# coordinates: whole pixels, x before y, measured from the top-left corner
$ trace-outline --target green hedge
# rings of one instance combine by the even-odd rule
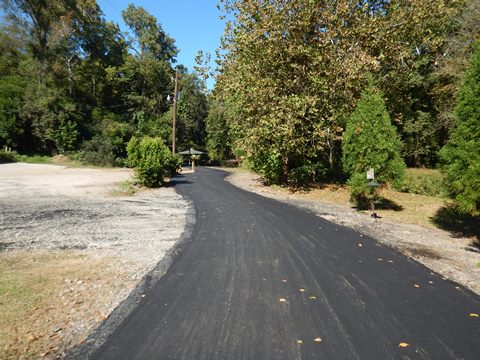
[[[170,151],[161,138],[155,138],[145,137],[141,139],[133,137],[127,145],[127,161],[128,165],[135,168],[137,177],[142,185],[149,187],[156,187],[161,186],[166,178],[174,175],[181,164],[181,159],[177,156],[172,155]]]

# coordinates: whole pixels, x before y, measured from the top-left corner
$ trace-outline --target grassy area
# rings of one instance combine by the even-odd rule
[[[421,168],[423,169],[413,168],[406,169],[405,181],[400,190],[403,192],[444,198],[446,195],[443,184],[444,178],[443,174],[438,170]]]
[[[446,229],[451,224],[445,224],[444,217],[440,215],[445,211],[447,205],[443,193],[441,185],[443,180],[443,176],[438,170],[426,169],[407,169],[406,179],[407,177],[408,187],[404,188],[402,192],[385,188],[380,191],[380,200],[376,205],[379,216],[395,221],[420,225],[430,228],[442,228]],[[300,198],[319,201],[349,207],[353,206],[350,200],[350,193],[346,185],[338,184],[324,184],[321,183],[312,185],[310,188],[294,192]],[[476,236],[471,231],[467,233],[465,229],[469,229],[472,222],[471,218],[467,225],[464,220],[456,218],[460,224],[455,223],[459,230],[457,234],[467,236]],[[291,189],[274,185],[273,184],[272,189],[286,193],[291,192]],[[243,172],[248,170],[239,168],[230,171]],[[452,220],[452,214],[448,214]],[[427,194],[437,194],[434,196]]]
[[[0,153],[0,163],[14,162],[18,162],[34,164],[46,164],[59,165],[74,168],[80,168],[84,167],[93,168],[106,168],[96,165],[89,164],[78,160],[74,160],[75,156],[63,155],[48,156],[42,155],[26,155],[18,154],[15,152],[6,153],[2,151]]]
[[[30,163],[39,164],[52,164],[53,159],[51,156],[33,155],[24,155],[16,154],[15,153],[14,158],[16,162]]]
[[[26,359],[37,358],[58,352],[59,348],[68,345],[75,340],[72,336],[72,321],[83,321],[82,327],[91,319],[102,319],[101,306],[94,305],[102,298],[102,291],[107,293],[119,286],[119,274],[113,274],[102,260],[94,259],[78,251],[59,251],[39,252],[13,251],[0,253],[0,359]],[[116,280],[111,284],[107,282],[109,278]]]
[[[144,188],[139,184],[137,180],[126,180],[118,185],[118,187],[113,191],[113,195],[118,196],[132,196],[143,189],[144,191]]]

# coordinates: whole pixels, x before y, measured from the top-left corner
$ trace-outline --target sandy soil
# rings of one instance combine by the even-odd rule
[[[470,247],[472,239],[455,237],[445,231],[437,229],[428,229],[422,226],[390,221],[384,218],[380,219],[374,219],[349,207],[325,203],[317,200],[306,200],[304,196],[299,196],[293,193],[288,193],[264,186],[257,175],[250,172],[233,169],[224,169],[232,174],[226,178],[231,183],[243,189],[257,193],[263,196],[274,198],[281,201],[285,201],[305,208],[328,220],[354,229],[400,251],[447,278],[460,284],[480,295],[480,253],[465,250]]]
[[[61,166],[15,163],[0,165],[0,260],[9,261],[20,269],[27,268],[19,261],[27,254],[42,265],[45,272],[55,266],[55,260],[62,257],[62,252],[73,260],[65,263],[65,267],[71,266],[64,278],[51,284],[59,294],[52,297],[45,315],[45,324],[61,324],[52,338],[50,325],[35,328],[35,335],[23,326],[25,333],[18,334],[20,327],[15,327],[16,335],[2,341],[5,349],[0,349],[0,358],[37,358],[43,354],[45,358],[55,358],[74,345],[85,339],[118,305],[159,262],[181,236],[192,208],[173,188],[164,188],[140,192],[133,196],[112,196],[113,191],[122,182],[133,177],[130,169],[100,169],[68,168]],[[22,348],[25,337],[29,339],[28,347],[38,349],[39,353],[35,354]],[[73,311],[65,311],[66,300],[82,298],[82,301],[73,300]],[[100,266],[105,269],[106,279],[101,276],[102,271],[92,271]],[[3,306],[0,297],[0,314],[10,308]],[[49,263],[45,263],[44,258],[54,259]],[[88,280],[81,278],[82,273]]]

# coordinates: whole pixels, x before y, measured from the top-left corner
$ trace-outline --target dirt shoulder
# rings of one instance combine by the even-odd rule
[[[321,217],[338,224],[352,228],[365,235],[370,236],[382,243],[397,249],[406,255],[416,260],[446,278],[454,281],[466,287],[480,295],[480,254],[466,250],[471,244],[472,238],[455,237],[445,231],[392,220],[385,217],[378,219],[373,219],[367,214],[359,212],[348,206],[308,199],[308,195],[303,194],[289,193],[280,189],[264,186],[257,175],[240,169],[229,169],[222,169],[231,173],[226,180],[245,190],[254,192],[260,195],[291,203],[309,210]]]
[[[14,163],[0,165],[0,267],[0,359],[57,358],[75,345],[85,341],[89,334],[100,325],[157,265],[174,246],[182,234],[192,211],[190,204],[171,188],[164,188],[139,192],[133,196],[112,196],[114,190],[122,183],[132,178],[131,169],[100,169],[68,168],[61,166]]]

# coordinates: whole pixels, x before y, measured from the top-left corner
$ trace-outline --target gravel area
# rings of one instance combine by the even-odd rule
[[[257,193],[264,196],[291,203],[304,208],[329,221],[352,228],[365,235],[373,237],[379,242],[395,248],[433,270],[441,274],[444,278],[452,280],[466,287],[472,291],[480,295],[480,253],[467,250],[472,248],[471,244],[472,239],[455,237],[445,231],[438,229],[429,229],[416,225],[394,222],[384,218],[380,219],[373,219],[369,215],[359,212],[354,209],[318,201],[301,199],[293,193],[282,192],[263,185],[258,176],[249,172],[232,169],[224,169],[231,173],[227,178],[231,183],[245,190]]]
[[[148,273],[151,280],[151,273],[181,237],[187,225],[194,217],[191,205],[171,188],[164,188],[142,191],[132,196],[113,196],[113,191],[123,182],[132,178],[132,171],[128,169],[102,169],[68,168],[61,166],[15,163],[0,165],[0,255],[26,251],[33,254],[57,253],[61,251],[74,251],[87,259],[99,259],[109,270],[111,284],[121,281],[121,286],[115,285],[109,292],[90,293],[89,297],[99,296],[95,305],[105,318],[131,293]],[[89,309],[85,309],[85,319],[80,312],[62,331],[75,333],[75,337],[70,336],[68,342],[58,345],[57,355],[86,337],[98,326],[102,319],[89,319]],[[65,288],[75,290],[70,284],[71,279],[65,279]],[[102,279],[102,287],[108,286],[106,279]],[[85,266],[91,266],[86,260]],[[163,274],[155,274],[157,278]]]

